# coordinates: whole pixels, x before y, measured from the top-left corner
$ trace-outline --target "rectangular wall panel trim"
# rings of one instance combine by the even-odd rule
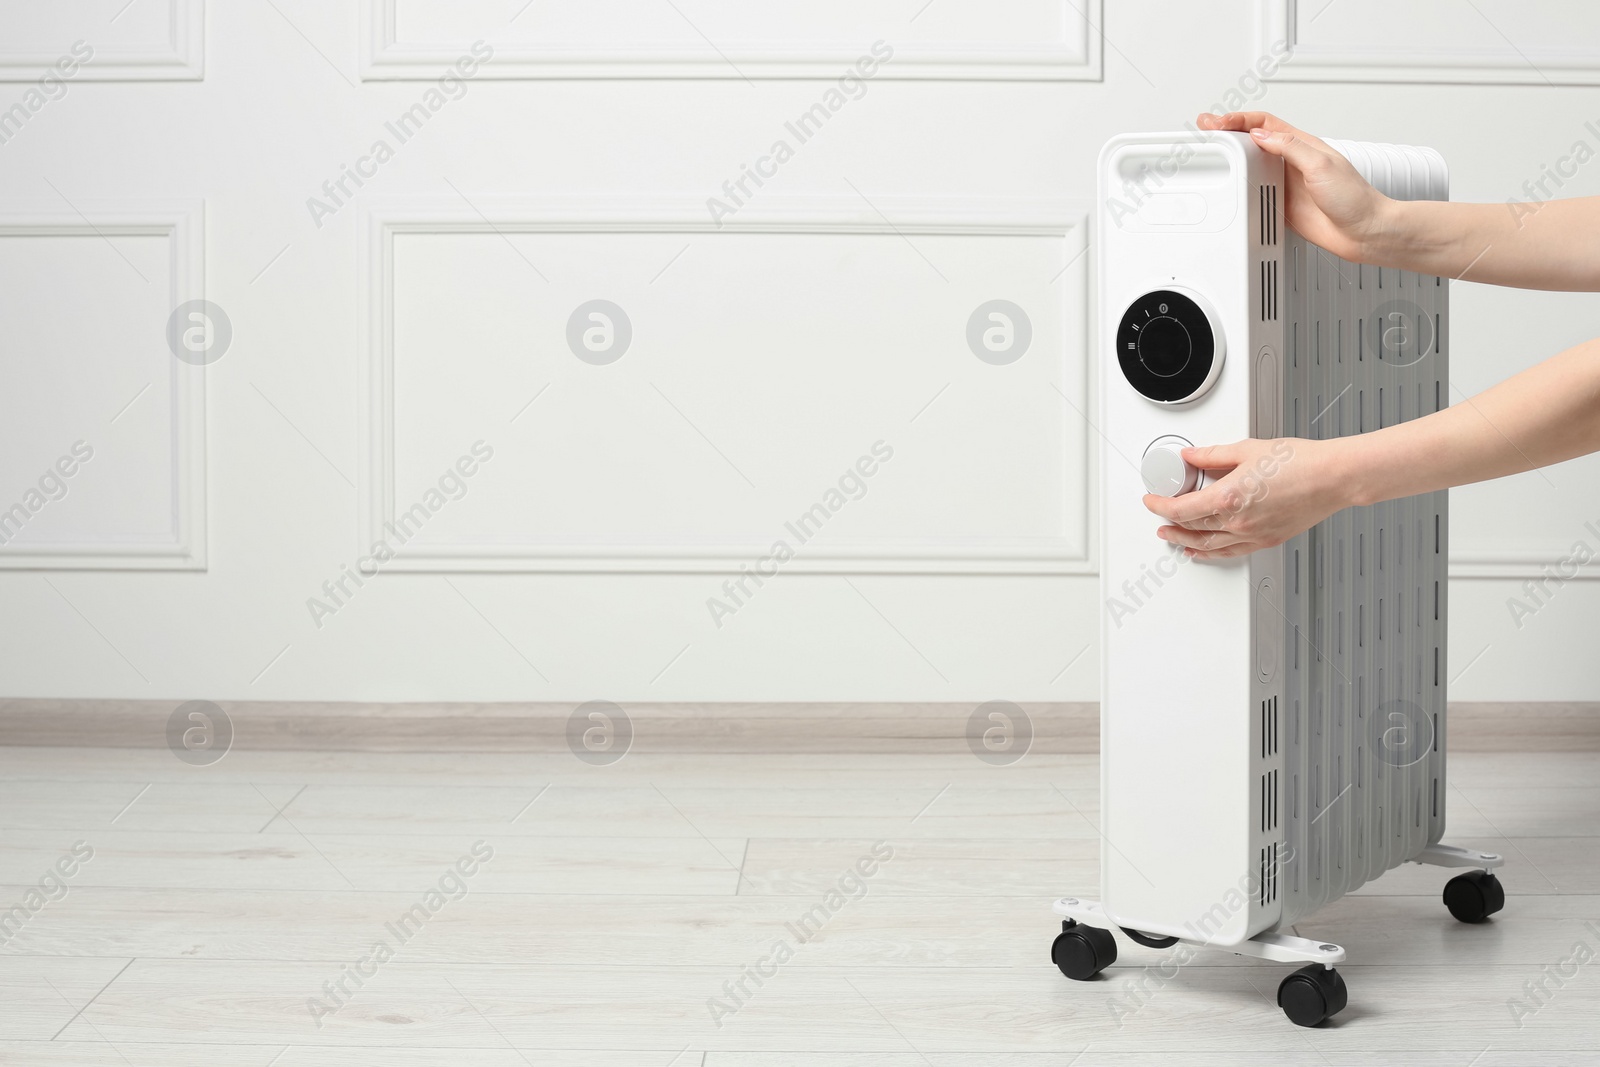
[[[77,37],[94,49],[93,58],[79,65],[70,81],[169,81],[202,80],[204,76],[204,0],[168,0],[168,39],[159,46],[148,48],[117,47],[105,45],[95,39],[94,26],[84,26]],[[0,46],[0,82],[37,81],[51,71],[72,43],[68,41],[55,51],[23,51]]]
[[[1564,557],[1562,552],[1544,553],[1507,551],[1456,556],[1451,559],[1449,572],[1451,579],[1523,579],[1547,577]],[[1569,577],[1563,574],[1561,581],[1585,581],[1600,580],[1600,574],[1592,568],[1582,567]]]
[[[135,570],[204,570],[206,565],[205,369],[173,358],[167,360],[168,379],[152,381],[152,387],[168,390],[173,414],[170,431],[172,462],[164,474],[173,502],[170,538],[154,543],[121,543],[110,537],[98,542],[64,544],[9,544],[0,546],[0,569]],[[204,297],[204,202],[125,204],[77,201],[72,212],[53,207],[0,213],[0,242],[13,238],[86,236],[107,240],[121,236],[164,237],[169,243],[170,268],[165,281],[169,308]]]
[[[477,79],[836,79],[870,47],[871,41],[822,47],[796,47],[781,41],[724,41],[698,48],[645,48],[624,46],[582,50],[557,46],[504,45],[489,41],[495,48],[494,59],[478,68]],[[873,79],[1005,80],[1022,81],[1100,81],[1102,76],[1102,0],[1060,0],[1063,41],[1006,45],[947,42],[936,45],[908,44],[885,38],[895,49],[894,59],[879,68]],[[363,7],[362,72],[363,80],[432,80],[471,49],[472,41],[401,42],[397,37],[396,0],[367,0]]]
[[[1320,46],[1307,41],[1309,27],[1301,27],[1296,0],[1258,0],[1256,46],[1260,55],[1269,55],[1275,42],[1286,42],[1291,52],[1268,80],[1347,82],[1391,82],[1455,84],[1600,85],[1600,45],[1567,40],[1543,46],[1516,46],[1500,37],[1504,45],[1485,50],[1431,46],[1424,42],[1397,43],[1380,32],[1371,35],[1371,46]],[[1475,17],[1468,7],[1460,17]]]
[[[1067,492],[1078,511],[1056,535],[1028,538],[889,537],[813,548],[784,566],[785,571],[818,573],[1093,574],[1092,463],[1096,445],[1084,414],[1091,386],[1087,361],[1087,202],[1062,200],[985,202],[874,198],[874,208],[855,197],[771,199],[717,225],[709,221],[703,203],[682,200],[637,203],[475,198],[470,208],[456,199],[377,203],[368,211],[363,273],[365,278],[359,533],[361,546],[373,545],[395,513],[394,336],[394,237],[400,234],[625,234],[680,233],[714,237],[720,234],[878,235],[895,243],[925,235],[1047,237],[1062,240],[1064,268],[1052,282],[1064,309],[1066,337],[1061,350],[1045,355],[1060,362],[1050,376],[1059,398],[1068,453],[1062,463],[1075,483]],[[405,549],[385,570],[436,572],[465,571],[689,573],[734,571],[768,550],[771,541],[676,540],[671,543],[582,543],[530,537],[513,545],[454,544]]]

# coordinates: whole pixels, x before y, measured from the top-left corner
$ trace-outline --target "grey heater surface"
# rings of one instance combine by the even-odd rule
[[[1281,926],[1290,924],[1439,842],[1444,830],[1448,494],[1441,491],[1365,507],[1343,509],[1285,546],[1285,611],[1288,660],[1278,707],[1268,707],[1266,820],[1280,820],[1288,859],[1263,891],[1283,894]],[[1448,403],[1448,284],[1443,278],[1347,262],[1282,227],[1276,289],[1267,290],[1268,314],[1277,304],[1285,320],[1283,394],[1284,433],[1291,437],[1325,439],[1367,432],[1436,412]],[[1449,199],[1443,161],[1429,150],[1330,141],[1383,193],[1396,199]]]

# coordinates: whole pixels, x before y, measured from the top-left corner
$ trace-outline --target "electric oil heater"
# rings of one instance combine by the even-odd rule
[[[1339,512],[1289,543],[1228,562],[1193,562],[1154,535],[1159,521],[1140,501],[1145,492],[1174,496],[1201,488],[1207,476],[1184,463],[1180,448],[1250,438],[1284,440],[1245,480],[1247,492],[1271,494],[1274,475],[1293,462],[1294,441],[1359,434],[1435,412],[1448,403],[1448,285],[1446,279],[1345,261],[1297,235],[1284,222],[1284,164],[1240,133],[1129,134],[1112,139],[1099,155],[1098,330],[1102,588],[1101,901],[1063,898],[1054,907],[1065,918],[1051,957],[1070,979],[1089,980],[1117,959],[1113,929],[1153,949],[1188,943],[1304,966],[1282,980],[1277,1001],[1293,1022],[1313,1026],[1345,1007],[1341,947],[1292,935],[1290,926],[1403,862],[1472,869],[1447,883],[1443,900],[1457,920],[1480,922],[1504,905],[1495,856],[1441,844],[1445,823],[1447,498],[1444,491]],[[1379,190],[1396,199],[1448,199],[1446,166],[1431,148],[1330,141]]]

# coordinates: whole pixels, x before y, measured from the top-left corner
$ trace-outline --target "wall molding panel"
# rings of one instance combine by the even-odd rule
[[[507,239],[520,234],[681,234],[709,242],[733,235],[871,235],[896,244],[937,235],[1055,239],[1064,268],[1041,291],[1059,313],[1063,331],[1059,350],[1039,350],[1039,358],[1055,361],[1048,371],[1051,388],[1036,390],[1039,405],[1053,404],[1068,451],[1055,467],[1064,476],[1062,526],[1047,537],[874,536],[866,540],[810,545],[782,568],[787,573],[1092,574],[1094,436],[1085,417],[1092,398],[1088,351],[1087,201],[1071,200],[984,202],[874,198],[874,208],[855,197],[775,199],[749,206],[717,228],[700,202],[501,200],[475,197],[469,208],[457,197],[374,205],[368,212],[365,263],[362,457],[359,478],[361,546],[377,542],[396,512],[395,337],[395,240],[397,236],[489,234]],[[773,538],[692,535],[630,543],[529,539],[513,544],[446,543],[407,547],[385,570],[446,571],[693,573],[735,571],[768,552]]]
[[[1577,45],[1570,39],[1538,46],[1515,46],[1493,28],[1493,46],[1470,48],[1416,41],[1400,46],[1382,32],[1369,34],[1363,42],[1318,43],[1311,26],[1321,12],[1306,20],[1300,17],[1298,0],[1257,0],[1257,52],[1267,56],[1276,42],[1287,42],[1290,52],[1269,80],[1327,82],[1394,82],[1447,84],[1600,85],[1600,42]],[[1463,17],[1488,18],[1480,11],[1464,10]]]
[[[97,41],[98,27],[85,26],[75,31],[74,40],[81,40],[95,50],[92,59],[79,65],[70,81],[175,81],[202,80],[204,76],[204,26],[205,0],[167,0],[167,40],[151,47],[118,46]],[[73,42],[69,41],[55,50],[7,48],[0,52],[0,82],[37,81],[51,71]]]
[[[1456,580],[1493,579],[1521,580],[1548,577],[1566,555],[1562,553],[1541,554],[1536,552],[1506,551],[1487,553],[1479,552],[1461,555],[1452,554],[1449,569],[1449,577]],[[1600,580],[1600,568],[1589,565],[1577,569],[1570,577],[1562,577],[1562,581],[1589,581]]]
[[[169,444],[165,471],[150,471],[150,485],[165,487],[171,501],[169,529],[158,537],[118,533],[114,518],[107,518],[95,537],[56,541],[30,539],[0,545],[0,570],[204,570],[206,566],[206,417],[204,368],[185,363],[169,355],[164,335],[143,342],[159,346],[161,372],[150,379],[147,390],[166,393],[170,419],[163,440]],[[165,309],[204,297],[204,203],[199,201],[171,203],[126,203],[78,201],[70,212],[55,206],[0,212],[0,244],[16,239],[93,238],[97,254],[109,255],[99,245],[126,237],[156,237],[166,241],[169,266],[165,277],[148,276],[147,283],[163,288]],[[12,506],[19,487],[7,485],[0,509]],[[123,413],[107,410],[100,412],[113,426]],[[119,352],[105,352],[105,358],[117,359]],[[139,331],[128,329],[127,336],[140,336]],[[111,447],[105,440],[90,445]]]
[[[1102,0],[1053,0],[1059,10],[1062,33],[1059,42],[1034,43],[1020,38],[1014,43],[901,43],[884,30],[862,42],[796,46],[779,39],[760,41],[721,41],[693,47],[624,45],[593,46],[487,42],[495,48],[494,59],[479,68],[476,79],[836,79],[866,52],[872,40],[882,38],[895,47],[894,59],[879,68],[874,79],[1006,80],[1025,81],[1099,81],[1102,77]],[[363,6],[362,77],[366,80],[432,80],[471,48],[471,38],[459,41],[401,41],[398,35],[397,0],[366,0]]]

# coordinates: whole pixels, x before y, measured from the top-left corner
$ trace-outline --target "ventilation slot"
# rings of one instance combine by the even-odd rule
[[[1261,755],[1263,759],[1275,755],[1279,750],[1278,733],[1278,708],[1276,696],[1260,701],[1260,731]]]
[[[1258,230],[1260,237],[1260,244],[1265,247],[1274,247],[1278,244],[1277,205],[1278,193],[1276,185],[1263,185],[1258,188]]]
[[[1274,770],[1260,775],[1261,828],[1263,833],[1275,830],[1278,825],[1278,772]]]
[[[1274,843],[1260,850],[1259,902],[1263,907],[1277,901],[1278,893],[1277,877],[1278,873],[1278,845]]]
[[[1260,264],[1259,279],[1259,311],[1260,321],[1267,322],[1278,321],[1278,264],[1276,260],[1262,260]]]

